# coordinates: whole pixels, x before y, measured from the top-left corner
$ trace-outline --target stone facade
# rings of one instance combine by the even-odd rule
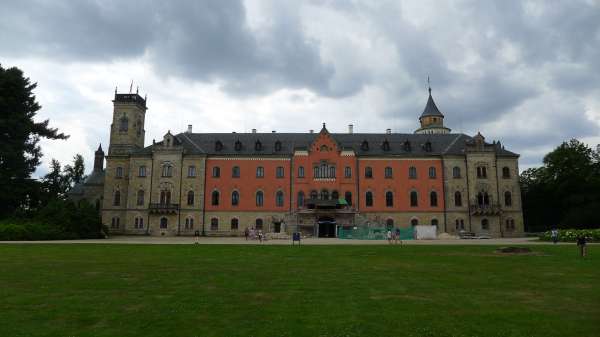
[[[462,231],[499,237],[523,235],[523,225],[518,177],[518,155],[507,150],[498,142],[487,143],[481,134],[472,137],[453,133],[443,125],[443,116],[430,96],[420,120],[420,127],[412,134],[386,132],[381,134],[329,133],[324,124],[320,132],[303,134],[281,133],[202,134],[189,131],[175,135],[168,131],[160,142],[144,147],[146,100],[136,94],[115,94],[113,118],[106,167],[95,165],[95,184],[77,186],[79,193],[72,198],[85,198],[101,203],[102,221],[114,234],[167,235],[243,235],[245,228],[256,228],[267,232],[300,231],[317,236],[335,236],[337,228],[367,225],[403,227],[426,224],[436,226],[439,233],[457,234]]]

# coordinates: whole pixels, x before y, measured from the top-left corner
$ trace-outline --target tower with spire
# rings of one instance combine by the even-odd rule
[[[436,105],[432,97],[431,90],[429,83],[429,77],[428,79],[428,86],[429,96],[424,110],[419,118],[420,126],[415,132],[417,134],[445,134],[450,133],[451,129],[445,127],[443,122],[444,116],[440,111]]]

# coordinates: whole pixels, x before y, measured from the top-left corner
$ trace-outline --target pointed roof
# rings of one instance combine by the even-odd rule
[[[101,144],[100,142],[98,149],[97,148],[96,153],[103,153],[103,150],[101,146]]]
[[[420,118],[428,116],[435,116],[444,117],[444,116],[437,107],[432,97],[431,92],[431,88],[429,88],[429,97],[425,108],[423,112],[420,117]]]

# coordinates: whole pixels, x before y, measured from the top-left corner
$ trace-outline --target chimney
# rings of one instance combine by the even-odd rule
[[[258,131],[254,128],[252,130],[253,135],[254,134]]]
[[[313,134],[314,132],[313,128],[312,130],[311,128],[309,131],[310,134]]]
[[[187,129],[187,133],[192,133],[192,126],[193,125],[189,124]]]
[[[390,135],[391,133],[391,129],[389,128],[387,129],[386,130],[386,134]]]
[[[349,124],[348,127],[348,132],[349,134],[353,134],[353,124]]]
[[[272,130],[272,133],[276,133],[276,131],[274,130]]]

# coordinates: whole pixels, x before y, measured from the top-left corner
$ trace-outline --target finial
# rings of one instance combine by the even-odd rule
[[[133,81],[132,79],[130,86],[129,94],[130,93],[131,95],[132,91]]]
[[[326,128],[326,123],[325,122],[321,123],[323,124],[323,128]]]
[[[431,89],[430,82],[430,78],[428,75],[427,79],[428,87],[429,94],[431,95]]]
[[[102,151],[101,143],[99,143],[99,146],[97,151]]]
[[[117,93],[117,86],[115,86],[115,96]]]
[[[136,94],[139,94],[139,86],[136,86]]]

